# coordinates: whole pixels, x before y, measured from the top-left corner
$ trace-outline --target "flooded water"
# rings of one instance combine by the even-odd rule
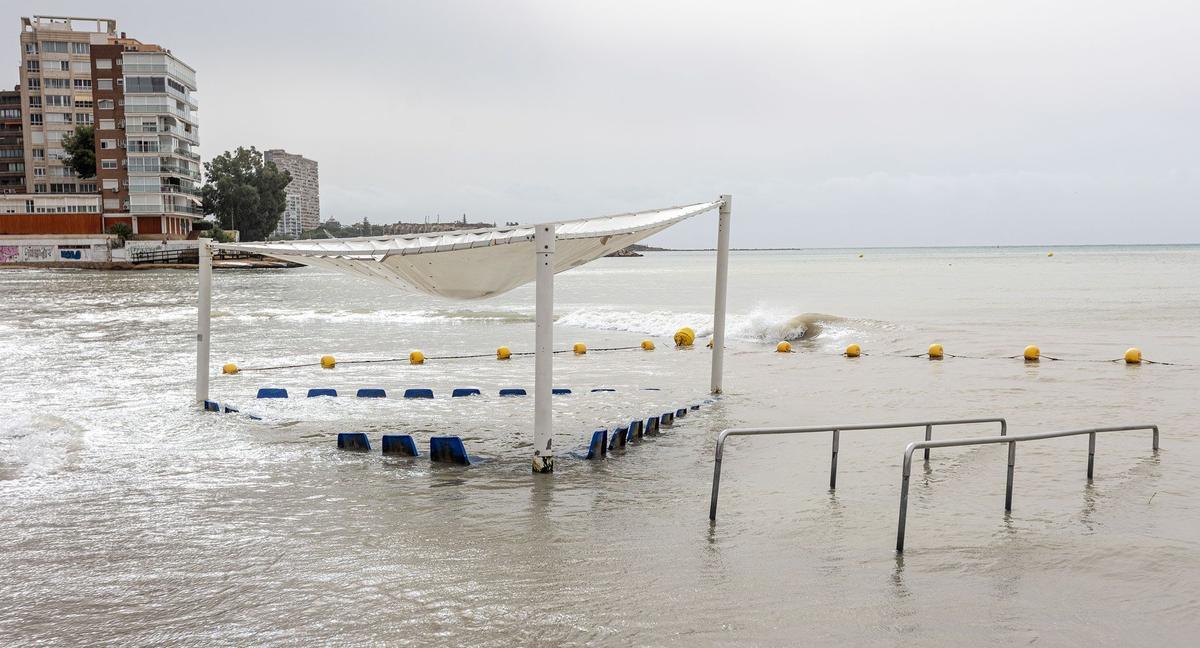
[[[533,386],[533,359],[436,358],[532,348],[532,287],[484,302],[458,303],[401,294],[319,270],[218,271],[215,276],[212,398],[242,409],[242,415],[202,413],[194,405],[195,273],[0,270],[0,496],[0,644],[55,644],[636,645],[1192,645],[1200,629],[1200,333],[1200,247],[1031,249],[837,250],[733,254],[730,279],[731,328],[724,397],[603,462],[578,459],[591,432],[707,399],[709,350],[671,348],[670,333],[688,324],[704,335],[711,326],[712,254],[668,253],[598,262],[558,277],[556,346],[624,347],[652,337],[659,348],[556,356],[556,382],[574,393],[555,398],[557,473],[530,475],[532,398],[496,398],[499,388]],[[828,490],[830,435],[732,439],[726,448],[719,517],[712,525],[707,516],[716,435],[731,426],[843,424],[985,416],[1007,416],[1010,434],[1125,423],[1161,425],[1163,449],[1153,454],[1148,431],[1100,435],[1093,483],[1086,481],[1087,437],[1025,443],[1018,447],[1013,511],[1004,512],[1005,446],[942,449],[914,467],[906,552],[894,553],[902,452],[921,429],[842,433],[837,491]],[[478,463],[469,467],[430,465],[426,451],[432,434],[459,434]],[[411,459],[379,455],[380,435],[413,433],[424,456]],[[335,435],[365,430],[376,449],[369,454],[337,451]],[[404,357],[415,348],[432,358],[423,366],[345,361]],[[304,368],[216,375],[224,361],[248,368],[306,363]],[[1029,364],[1013,358],[1029,343],[1060,360]],[[1163,365],[1111,363],[1132,345]],[[957,356],[937,362],[915,357],[933,341]],[[397,397],[407,387],[432,387],[435,400],[407,401]],[[982,427],[937,429],[936,437],[993,435]],[[286,387],[288,400],[256,401],[258,387]],[[384,387],[386,400],[347,399],[359,387]],[[340,398],[302,398],[313,386],[339,389]],[[446,399],[454,387],[479,387],[480,398]],[[861,343],[866,356],[850,360],[839,354],[849,342]],[[795,354],[773,353],[779,339],[793,339]],[[343,362],[331,371],[316,366],[325,353]]]

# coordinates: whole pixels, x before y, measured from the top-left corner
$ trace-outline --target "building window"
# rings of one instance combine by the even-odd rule
[[[87,193],[93,193],[97,192],[97,185],[93,183],[81,183],[79,186],[79,191]],[[88,209],[88,211],[92,211],[92,209]]]
[[[31,125],[38,126],[43,125],[43,118],[41,113],[30,113],[30,121]]]
[[[64,41],[42,41],[42,53],[68,53],[68,43]]]
[[[75,90],[91,90],[92,86],[92,83],[90,79],[78,79],[78,78],[73,81]]]
[[[118,168],[117,160],[113,159],[102,159],[100,168],[106,170],[114,170]]]
[[[52,183],[49,185],[51,193],[76,193],[76,184],[72,183]]]
[[[26,67],[27,71],[31,73],[35,73],[40,72],[40,62],[37,60],[28,60],[26,63]]]
[[[32,148],[32,155],[35,160],[41,160],[45,159],[45,148]]]
[[[54,78],[47,78],[45,81],[45,87],[49,89],[68,89],[71,84],[70,79]]]
[[[92,113],[89,112],[85,113],[75,113],[75,120],[77,124],[92,124],[94,119]]]
[[[34,184],[34,193],[47,193],[47,184]]]
[[[128,93],[161,93],[166,91],[165,78],[161,77],[146,77],[132,76],[127,78],[124,90]]]
[[[25,53],[29,55],[34,55],[38,54],[38,48],[36,43],[25,43]]]
[[[29,98],[29,106],[32,108],[42,108],[42,97],[39,95],[31,95]]]
[[[115,139],[100,139],[100,149],[105,150],[116,149],[117,147]]]
[[[97,108],[101,110],[112,110],[114,107],[114,102],[109,99],[102,99],[97,102]]]
[[[28,89],[32,91],[40,90],[41,84],[39,78],[34,77],[30,77],[27,82]]]
[[[90,43],[72,42],[71,45],[71,49],[73,54],[90,54]]]
[[[81,75],[91,75],[91,68],[90,61],[86,60],[82,61],[71,61],[71,70],[74,74]]]
[[[70,61],[46,61],[45,69],[48,71],[55,71],[70,72]]]
[[[44,97],[46,107],[47,106],[62,107],[68,107],[73,105],[72,98],[68,95],[61,95],[49,94]]]
[[[115,198],[106,198],[103,200],[104,204],[104,209],[107,211],[116,211],[120,209],[120,200]]]
[[[115,130],[115,120],[110,118],[111,119],[103,119],[103,118],[99,120],[99,128],[102,130]]]
[[[33,167],[33,175],[36,177],[44,177],[46,174],[46,167]]]
[[[111,91],[113,88],[113,82],[111,78],[105,79],[96,79],[96,88],[99,90],[107,90]]]
[[[95,59],[95,67],[98,69],[112,69],[112,59]]]
[[[76,99],[74,102],[74,107],[79,108],[90,108],[93,106],[93,102],[89,100],[84,100]]]
[[[118,191],[118,179],[102,179],[102,185],[104,190],[109,191]]]

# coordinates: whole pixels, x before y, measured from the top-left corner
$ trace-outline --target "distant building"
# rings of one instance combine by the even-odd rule
[[[64,208],[88,207],[78,212],[69,231],[62,230],[63,217],[0,218],[0,234],[29,234],[102,233],[116,223],[127,223],[138,237],[186,239],[192,232],[192,222],[200,218],[200,157],[195,151],[198,135],[195,71],[162,47],[117,34],[115,19],[35,16],[21,19],[20,118],[23,155],[23,191],[30,199],[62,194],[99,199],[100,212],[90,210],[93,200],[67,200]],[[61,141],[79,125],[92,125],[95,130],[96,178],[80,178],[62,162],[66,155]],[[9,205],[40,205],[41,200],[18,200]],[[62,211],[32,211],[34,216]],[[11,170],[10,165],[0,161],[0,170]],[[3,182],[16,174],[5,172]],[[10,138],[3,129],[0,141]],[[0,129],[8,121],[0,116]]]
[[[301,155],[288,153],[281,149],[272,149],[264,152],[264,161],[272,162],[281,170],[287,171],[291,176],[291,181],[286,189],[286,207],[274,233],[275,237],[292,239],[299,238],[302,232],[318,228],[320,224],[319,178],[318,163]]]

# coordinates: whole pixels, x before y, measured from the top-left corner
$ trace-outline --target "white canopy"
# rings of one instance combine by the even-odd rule
[[[255,253],[312,266],[328,268],[383,282],[391,286],[454,299],[478,299],[503,293],[535,280],[534,243],[535,225],[445,232],[438,234],[222,244],[213,244],[214,248]],[[641,212],[561,222],[557,224],[554,263],[555,274],[576,267],[633,244],[688,218],[719,208],[722,200]]]

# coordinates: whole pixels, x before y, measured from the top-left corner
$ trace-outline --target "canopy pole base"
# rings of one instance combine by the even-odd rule
[[[721,394],[723,390],[723,359],[724,353],[728,273],[732,200],[731,195],[722,195],[720,199],[716,273],[713,328],[713,343],[711,377],[711,394]]]
[[[535,473],[552,473],[554,466],[554,457],[552,447],[553,422],[552,401],[553,369],[553,313],[554,291],[554,264],[556,224],[540,224],[535,228],[536,270],[535,356],[534,451],[531,470]]]

